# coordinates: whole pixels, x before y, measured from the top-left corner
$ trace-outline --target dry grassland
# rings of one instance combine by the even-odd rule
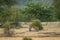
[[[25,25],[22,23],[23,28],[18,29],[14,29],[16,34],[15,36],[17,37],[0,37],[0,40],[22,40],[23,37],[28,36],[32,38],[34,40],[60,40],[60,36],[59,37],[39,37],[42,36],[51,35],[52,36],[51,34],[53,34],[55,34],[51,32],[59,33],[60,34],[60,22],[50,22],[52,23],[48,22],[47,26],[46,23],[47,22],[43,22],[42,24],[44,28],[44,29],[38,32],[33,32],[35,31],[31,32],[28,31],[29,25],[30,24],[26,25]],[[0,33],[3,33],[3,31],[4,30],[0,29]],[[48,34],[43,34],[45,33],[49,33]],[[50,35],[49,32],[50,33],[51,33]]]

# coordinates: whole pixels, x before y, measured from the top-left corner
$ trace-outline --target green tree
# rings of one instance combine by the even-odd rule
[[[10,6],[15,5],[17,2],[17,0],[0,0],[0,5],[2,5],[5,6],[3,5]]]
[[[52,12],[53,14],[52,9],[52,7],[48,7],[39,3],[33,4],[35,3],[28,3],[22,12],[23,13],[27,15],[27,17],[31,19],[36,18],[41,20],[42,21],[52,21],[53,17]],[[30,15],[30,16],[29,17],[29,15]]]
[[[56,15],[55,13],[57,21],[60,21],[60,0],[54,0],[53,4],[56,11]]]
[[[0,0],[0,22],[6,22],[7,20],[12,20],[13,19],[12,16],[14,13],[12,12],[13,10],[12,10],[11,6],[16,5],[17,2],[16,2],[16,0]],[[11,10],[12,10],[12,11]]]
[[[15,15],[14,16],[15,12],[14,14],[11,8],[5,8],[7,7],[3,8],[5,7],[0,7],[0,22],[3,22],[4,24],[4,22],[13,20],[13,18]]]
[[[13,4],[14,6],[16,1],[14,0],[0,0],[0,23],[3,23],[3,28],[5,28],[5,30],[3,31],[5,31],[7,35],[11,33],[10,31],[11,27],[10,23],[8,23],[12,20],[14,20],[15,16],[14,18],[15,15],[13,14],[15,14],[11,7],[12,7]],[[13,26],[12,25],[12,27],[13,27]]]

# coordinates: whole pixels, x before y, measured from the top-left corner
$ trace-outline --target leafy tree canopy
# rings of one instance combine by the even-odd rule
[[[52,12],[53,8],[54,7],[48,7],[39,3],[36,4],[32,3],[28,3],[22,12],[22,14],[23,12],[26,16],[27,14],[29,19],[31,16],[31,19],[34,18],[40,19],[42,21],[51,21],[53,18],[53,14],[52,16],[53,10]],[[30,16],[29,17],[29,15],[30,15]]]

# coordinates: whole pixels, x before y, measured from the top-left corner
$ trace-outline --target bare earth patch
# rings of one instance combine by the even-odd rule
[[[34,40],[60,40],[60,37],[44,37],[42,38],[31,38]],[[22,38],[20,37],[1,37],[0,40],[22,40]]]

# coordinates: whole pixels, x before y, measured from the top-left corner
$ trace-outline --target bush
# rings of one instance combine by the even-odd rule
[[[27,25],[27,22],[23,23],[26,25]]]
[[[25,37],[24,36],[23,40],[33,40],[31,38]]]
[[[37,20],[32,20],[32,24],[30,25],[31,29],[32,27],[36,29],[41,30],[43,29],[41,22],[39,19],[35,19]]]
[[[10,29],[14,27],[12,26],[11,26],[9,22],[6,22],[6,24],[5,22],[3,26],[4,30],[4,35],[9,37],[13,36],[14,32],[15,31]]]

